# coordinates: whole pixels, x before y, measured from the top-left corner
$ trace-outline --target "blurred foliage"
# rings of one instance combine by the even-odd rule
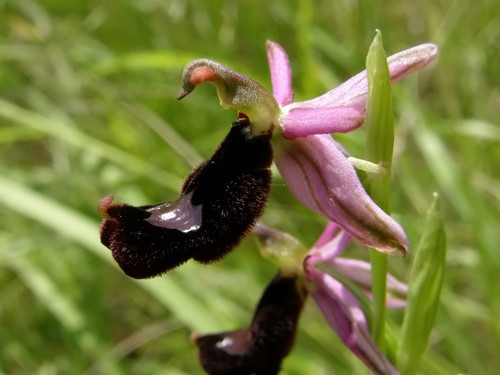
[[[418,244],[426,211],[435,190],[440,194],[449,245],[442,299],[421,373],[488,373],[499,368],[500,324],[498,233],[500,226],[500,128],[497,121],[500,104],[500,2],[493,0],[449,0],[414,2],[333,1],[177,0],[72,0],[0,0],[0,248],[0,372],[11,374],[201,374],[189,336],[193,329],[205,333],[247,325],[259,295],[276,270],[260,256],[251,237],[219,264],[206,267],[190,263],[159,279],[136,282],[125,277],[113,263],[109,251],[99,244],[96,204],[103,196],[113,193],[118,201],[139,205],[175,199],[183,179],[194,165],[209,155],[224,136],[235,114],[221,109],[212,87],[202,87],[183,102],[175,101],[183,65],[192,58],[207,57],[222,62],[270,86],[263,42],[271,38],[284,46],[291,58],[297,100],[319,95],[364,68],[365,57],[376,28],[381,29],[388,54],[431,40],[441,47],[438,62],[395,86],[394,102],[396,117],[392,210],[407,231],[413,248]],[[309,303],[303,315],[296,347],[284,364],[284,374],[363,374],[363,367],[328,329],[314,305]],[[272,196],[262,222],[292,233],[310,247],[325,222],[300,206],[276,174]],[[364,130],[338,137],[354,156],[362,156]],[[391,271],[407,278],[408,260],[390,260]],[[399,327],[402,314],[395,311],[388,318]],[[363,249],[351,249],[358,256],[368,255]]]

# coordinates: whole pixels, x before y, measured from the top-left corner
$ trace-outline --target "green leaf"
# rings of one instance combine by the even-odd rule
[[[389,213],[390,189],[390,172],[394,139],[394,127],[390,76],[385,52],[383,46],[381,33],[377,29],[377,33],[367,55],[366,64],[368,75],[368,96],[366,110],[366,123],[367,135],[365,148],[367,159],[386,168],[387,173],[368,176],[365,187],[372,198],[383,210]],[[371,249],[373,296],[373,324],[371,328],[373,339],[380,347],[384,341],[386,281],[387,267],[387,256]]]
[[[180,53],[177,51],[156,51],[146,50],[148,51],[134,52],[118,56],[113,56],[105,60],[97,62],[92,68],[93,72],[103,75],[108,75],[123,70],[143,70],[150,71],[154,69],[165,70],[173,70],[180,71],[186,63],[199,57],[193,53]]]
[[[108,159],[119,165],[127,167],[127,169],[140,175],[146,175],[168,188],[174,191],[178,191],[182,185],[182,180],[177,176],[151,164],[147,161],[138,158],[126,152],[108,144],[100,140],[96,139],[65,123],[55,119],[46,117],[18,106],[12,103],[0,99],[0,118],[4,118],[16,124],[20,124],[49,136],[85,150],[91,153]]]
[[[420,360],[427,347],[429,337],[433,326],[442,287],[446,256],[446,236],[439,208],[438,194],[434,192],[434,199],[428,212],[423,234],[412,264],[409,283],[409,291],[407,307],[405,313],[401,335],[401,340],[397,356],[399,369],[403,375],[414,374],[419,365]]]
[[[73,335],[79,346],[87,355],[97,355],[100,349],[97,336],[90,330],[86,330],[87,319],[79,310],[77,305],[73,303],[69,295],[67,295],[55,284],[53,279],[40,268],[35,265],[28,257],[18,256],[11,256],[6,263],[11,267],[37,297],[38,301],[48,308],[62,326]]]
[[[390,210],[389,204],[390,192],[391,169],[394,139],[394,126],[392,102],[391,83],[386,54],[383,47],[381,32],[377,30],[376,36],[369,50],[366,61],[366,65],[368,74],[368,97],[367,101],[365,127],[367,131],[365,149],[366,159],[387,169],[387,173],[380,175],[375,175],[373,179],[368,183],[367,189],[374,200],[383,209],[387,212]]]

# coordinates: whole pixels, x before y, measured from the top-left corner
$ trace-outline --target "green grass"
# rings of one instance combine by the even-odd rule
[[[138,205],[176,199],[182,181],[194,165],[210,155],[225,134],[235,114],[221,109],[212,87],[201,87],[182,102],[175,100],[185,62],[204,56],[224,63],[270,86],[263,42],[268,38],[286,47],[292,63],[297,100],[319,95],[364,68],[364,61],[376,27],[382,30],[387,54],[430,40],[441,46],[438,61],[414,77],[407,78],[394,89],[396,119],[392,211],[406,229],[412,246],[417,247],[433,191],[439,191],[449,245],[442,298],[428,351],[421,369],[421,374],[487,374],[499,368],[500,324],[498,233],[500,226],[500,127],[497,120],[500,103],[500,4],[497,0],[463,1],[389,2],[289,1],[186,1],[143,0],[99,1],[14,0],[0,3],[0,372],[8,374],[202,374],[189,336],[193,330],[206,333],[246,326],[262,290],[276,271],[270,263],[261,258],[251,237],[220,263],[208,267],[190,263],[158,279],[137,282],[127,278],[113,262],[109,251],[99,243],[97,203],[104,195],[115,194],[116,200]],[[363,366],[347,351],[323,321],[315,306],[309,302],[302,317],[296,347],[284,364],[284,374],[363,374]],[[325,222],[299,205],[276,174],[272,196],[262,222],[289,232],[311,246]],[[353,155],[363,157],[364,129],[339,137]],[[389,260],[390,271],[407,278],[408,260]],[[399,328],[403,314],[390,312],[389,320]]]

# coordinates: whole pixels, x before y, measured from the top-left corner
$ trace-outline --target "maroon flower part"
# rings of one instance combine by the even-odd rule
[[[261,214],[270,190],[272,154],[269,135],[249,137],[249,123],[247,119],[240,119],[234,123],[229,133],[210,159],[204,162],[189,175],[183,186],[180,198],[176,201],[150,206],[135,207],[125,204],[112,204],[113,197],[106,197],[99,203],[98,210],[105,219],[101,227],[101,242],[112,251],[112,255],[125,273],[130,277],[139,278],[153,277],[172,269],[192,258],[200,263],[211,263],[220,259],[233,249],[252,228]]]
[[[270,283],[263,294],[255,311],[251,325],[247,328],[223,333],[200,336],[194,335],[193,339],[198,348],[200,361],[204,369],[211,375],[248,375],[252,374],[267,375],[273,375],[278,373],[281,367],[282,360],[288,355],[293,346],[298,320],[306,298],[307,294],[303,280],[296,275],[279,273]]]

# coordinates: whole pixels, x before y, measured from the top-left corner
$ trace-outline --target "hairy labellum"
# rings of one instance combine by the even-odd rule
[[[124,204],[112,205],[112,197],[105,197],[99,204],[98,210],[105,219],[101,227],[101,242],[111,250],[114,258],[127,275],[136,278],[146,278],[155,276],[176,267],[192,258],[200,263],[209,263],[219,260],[236,246],[255,224],[261,214],[270,190],[272,154],[269,135],[253,137],[249,136],[249,119],[240,119],[234,123],[229,133],[213,155],[193,171],[184,183],[180,197],[177,201],[151,206],[136,207]]]
[[[194,340],[199,350],[200,362],[209,375],[231,375],[235,374],[244,375],[274,375],[279,372],[282,361],[291,350],[294,342],[297,324],[307,293],[303,281],[296,276],[286,276],[278,274],[267,287],[255,311],[251,326],[245,329],[203,336],[195,336]]]

